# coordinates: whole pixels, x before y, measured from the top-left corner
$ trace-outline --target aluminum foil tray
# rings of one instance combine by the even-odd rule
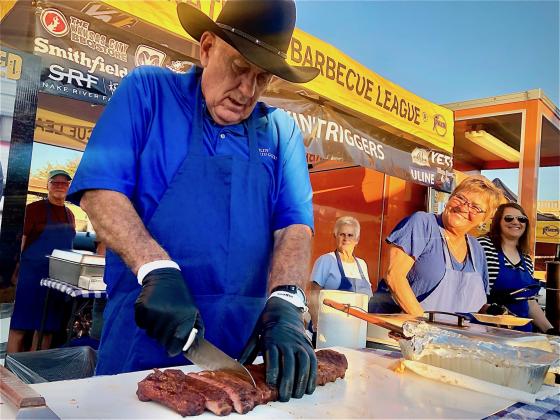
[[[409,338],[398,340],[402,353],[406,359],[420,362],[460,373],[486,381],[536,394],[541,389],[546,375],[551,365],[558,362],[558,355],[533,348],[516,347],[502,343],[495,343],[488,341],[478,340],[422,322],[409,321],[403,324],[403,335]]]

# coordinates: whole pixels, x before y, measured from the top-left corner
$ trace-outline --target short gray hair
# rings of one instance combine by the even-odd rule
[[[333,232],[335,236],[337,236],[339,231],[342,226],[347,225],[348,225],[354,228],[354,232],[356,237],[356,240],[358,240],[360,236],[360,224],[357,219],[351,216],[344,216],[339,218],[338,218],[335,223]]]

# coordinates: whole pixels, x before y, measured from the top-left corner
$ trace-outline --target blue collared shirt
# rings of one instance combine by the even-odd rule
[[[91,189],[102,189],[120,192],[130,199],[145,224],[150,220],[170,182],[186,156],[188,151],[194,100],[200,72],[194,69],[185,74],[179,74],[158,67],[144,66],[136,69],[125,77],[96,124],[70,189],[68,199],[78,205],[84,191]],[[302,136],[294,121],[283,111],[259,102],[252,113],[257,118],[256,129],[261,161],[273,181],[269,196],[272,210],[271,225],[275,230],[294,224],[305,224],[313,228],[312,194]],[[208,112],[203,111],[203,133],[206,150],[210,156],[227,155],[240,159],[249,160],[249,151],[246,124],[222,126],[214,122]]]

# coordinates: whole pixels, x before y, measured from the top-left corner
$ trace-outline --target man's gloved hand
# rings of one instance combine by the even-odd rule
[[[204,336],[204,327],[202,319],[189,290],[185,283],[180,270],[173,268],[160,268],[147,273],[142,282],[142,290],[135,303],[135,319],[138,326],[146,330],[148,335],[156,340],[167,349],[168,354],[173,357],[179,354],[186,342],[193,327],[197,327],[199,335]]]
[[[316,388],[317,361],[313,348],[304,331],[302,310],[290,302],[277,297],[271,297],[267,302],[250,339],[239,361],[243,364],[252,363],[260,350],[262,350],[266,368],[266,384],[276,387],[279,393],[279,401],[284,402],[288,401],[290,397],[301,398],[304,393],[312,394]]]

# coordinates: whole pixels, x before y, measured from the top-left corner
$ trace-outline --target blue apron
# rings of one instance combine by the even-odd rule
[[[493,286],[493,290],[499,291],[506,290],[515,290],[523,288],[529,285],[536,284],[536,282],[529,272],[522,254],[521,256],[521,262],[525,271],[505,265],[505,257],[502,251],[498,249],[499,270],[498,275]],[[527,318],[529,314],[529,305],[528,300],[524,300],[505,305],[509,311],[519,317]],[[527,325],[516,327],[517,330],[531,332],[532,330],[532,323],[528,323]],[[515,297],[526,297],[534,295],[534,291],[529,290],[518,294]]]
[[[338,290],[343,291],[348,291],[365,294],[370,297],[372,296],[371,283],[367,280],[357,259],[354,257],[355,262],[357,265],[361,278],[348,278],[345,273],[341,259],[338,250],[335,250],[335,254],[337,262],[341,277],[341,281]]]
[[[452,265],[451,256],[443,230],[440,226],[440,232],[443,239],[443,249],[446,268],[442,279],[433,291],[419,302],[425,311],[438,311],[460,313],[465,313],[478,312],[487,301],[482,276],[477,270],[476,261],[472,254],[473,242],[476,239],[467,236],[468,249],[467,258],[471,259],[475,272],[465,272],[454,269]]]
[[[191,135],[187,155],[164,194],[153,216],[146,225],[152,236],[179,265],[200,310],[205,327],[205,338],[233,357],[239,357],[265,304],[270,260],[273,244],[271,225],[272,206],[269,193],[273,183],[259,157],[254,116],[250,117],[245,123],[248,135],[249,161],[229,156],[210,156],[204,147],[203,138],[200,81],[194,105]],[[182,354],[171,359],[164,348],[138,328],[134,319],[134,303],[141,289],[134,275],[113,252],[109,252],[108,265],[110,295],[104,315],[105,319],[98,359],[96,374],[109,374],[188,364]]]
[[[486,303],[486,295],[483,280],[476,266],[476,261],[472,254],[473,244],[474,239],[467,235],[468,247],[467,258],[471,259],[475,272],[464,272],[453,269],[450,252],[444,235],[443,228],[439,227],[443,243],[443,255],[445,263],[445,269],[443,277],[435,288],[423,297],[417,297],[423,309],[427,311],[437,311],[465,313],[476,312]],[[403,311],[394,300],[384,281],[380,286],[381,291],[377,291],[370,301],[369,312],[374,313],[394,313]]]
[[[54,249],[72,249],[72,245],[75,234],[75,230],[70,223],[69,209],[65,208],[67,223],[57,223],[52,219],[51,210],[51,204],[45,199],[46,206],[47,222],[44,230],[37,239],[22,252],[20,261],[19,274],[16,292],[14,310],[11,320],[10,328],[16,330],[40,330],[42,315],[47,288],[40,286],[40,280],[49,276],[49,260],[45,257],[51,254]],[[64,302],[63,295],[59,293],[53,293],[49,298],[49,309],[43,331],[52,332],[60,330],[62,317],[62,310]]]

